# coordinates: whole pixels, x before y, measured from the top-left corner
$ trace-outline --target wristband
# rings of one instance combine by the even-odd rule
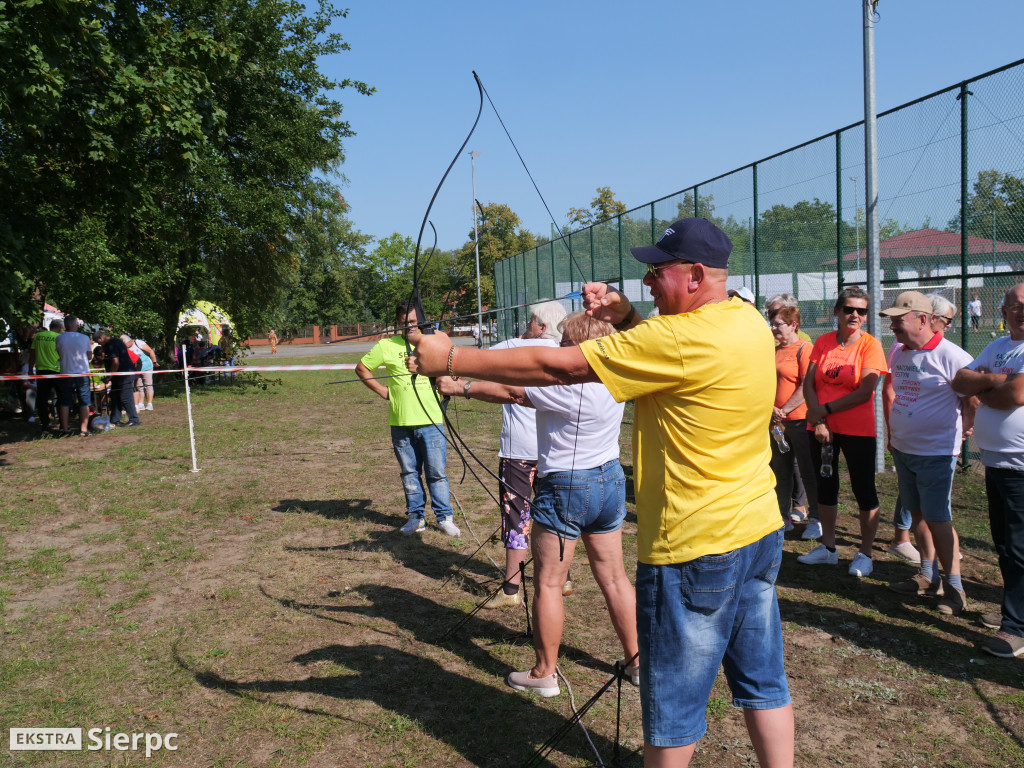
[[[631,304],[629,313],[618,323],[613,324],[616,331],[621,331],[626,329],[632,322],[636,316],[635,306],[634,308]]]
[[[456,348],[454,344],[453,344],[450,349],[448,356],[447,365],[447,371],[449,376],[456,382],[460,377],[454,374],[453,369],[453,365],[455,354]]]
[[[832,411],[831,403],[826,403],[824,407],[826,411],[829,415],[833,415],[833,409]]]

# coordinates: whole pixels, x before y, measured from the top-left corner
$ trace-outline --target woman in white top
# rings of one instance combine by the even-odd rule
[[[564,619],[562,591],[578,538],[582,537],[594,576],[604,596],[627,662],[627,676],[635,685],[638,681],[635,591],[625,572],[620,531],[625,515],[625,479],[619,460],[619,432],[624,405],[614,401],[604,384],[593,383],[524,388],[474,380],[467,396],[490,402],[522,404],[537,409],[538,477],[533,507],[533,525],[530,536],[534,562],[534,644],[537,662],[532,669],[509,674],[508,684],[517,690],[532,690],[545,698],[559,694],[556,666]],[[565,318],[560,325],[563,346],[577,345],[583,341],[612,334],[612,326],[579,312]],[[439,382],[442,391],[452,387],[450,380]]]

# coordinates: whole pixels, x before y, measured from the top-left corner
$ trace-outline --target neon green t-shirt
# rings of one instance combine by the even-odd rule
[[[758,311],[738,298],[705,305],[689,313],[654,317],[625,332],[582,343],[580,348],[590,365],[618,402],[636,399],[633,431],[638,532],[638,559],[645,564],[662,565],[686,562],[707,555],[726,553],[756,541],[783,525],[774,489],[775,480],[770,468],[769,425],[776,387],[773,337]]]
[[[60,371],[59,357],[55,345],[58,333],[50,331],[39,331],[33,338],[31,348],[35,353],[35,364],[37,370]]]
[[[383,365],[389,377],[385,380],[389,393],[389,425],[411,427],[442,423],[442,416],[439,404],[430,386],[429,377],[417,376],[414,392],[411,375],[406,366],[407,350],[404,338],[400,334],[378,342],[360,361],[372,372]]]

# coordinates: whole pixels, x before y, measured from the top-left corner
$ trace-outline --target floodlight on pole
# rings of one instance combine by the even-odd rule
[[[475,150],[470,152],[473,202],[475,259],[477,291],[477,302],[478,308],[477,323],[476,330],[477,346],[482,348],[483,342],[482,315],[481,286],[480,271],[479,248],[478,217],[475,186],[475,160],[481,156],[480,152]]]

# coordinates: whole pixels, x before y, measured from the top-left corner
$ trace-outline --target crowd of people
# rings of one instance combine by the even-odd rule
[[[790,766],[793,760],[793,713],[786,680],[776,585],[785,531],[803,524],[802,538],[821,542],[797,560],[805,566],[838,566],[836,528],[842,454],[859,517],[859,537],[847,568],[855,579],[872,574],[880,505],[875,484],[875,390],[882,380],[882,406],[899,489],[892,554],[920,564],[915,577],[889,585],[896,593],[932,601],[940,613],[960,616],[968,605],[961,570],[950,495],[963,436],[973,434],[985,465],[991,528],[1004,584],[1001,613],[980,616],[981,623],[998,631],[981,644],[985,652],[1008,658],[1024,656],[1024,384],[1024,283],[1008,292],[1001,311],[1010,336],[994,340],[975,360],[943,335],[953,322],[954,308],[943,297],[906,290],[880,311],[897,339],[888,352],[864,329],[872,298],[855,285],[841,291],[833,307],[837,328],[812,341],[802,332],[799,305],[787,294],[770,298],[762,316],[749,296],[725,290],[731,242],[717,227],[702,219],[682,219],[671,226],[656,245],[630,249],[648,269],[645,279],[658,313],[643,322],[625,295],[599,283],[584,286],[586,314],[560,322],[561,344],[521,341],[488,351],[455,346],[442,334],[409,334],[408,370],[437,378],[443,393],[536,410],[537,462],[534,468],[504,442],[513,417],[503,419],[501,462],[503,531],[507,554],[503,596],[487,607],[515,605],[527,536],[535,563],[534,604],[536,665],[508,676],[509,685],[545,696],[559,693],[554,667],[564,614],[559,594],[577,538],[582,537],[624,652],[625,675],[640,683],[646,766],[686,765],[705,730],[704,709],[720,664],[744,717],[761,765]],[[609,559],[622,561],[616,449],[620,404],[635,401],[633,440],[638,560],[635,588],[623,589]],[[585,387],[600,387],[604,394],[587,396]],[[621,621],[635,606],[635,622]],[[539,311],[530,324],[547,324]]]
[[[90,335],[82,332],[82,322],[72,314],[60,319],[53,319],[46,328],[23,326],[18,335],[19,371],[37,377],[18,383],[15,388],[21,411],[29,423],[38,424],[42,435],[49,437],[87,436],[120,427],[138,427],[141,423],[140,412],[153,410],[154,392],[153,371],[159,364],[157,354],[145,340],[124,334],[113,337],[108,329],[101,329]]]

